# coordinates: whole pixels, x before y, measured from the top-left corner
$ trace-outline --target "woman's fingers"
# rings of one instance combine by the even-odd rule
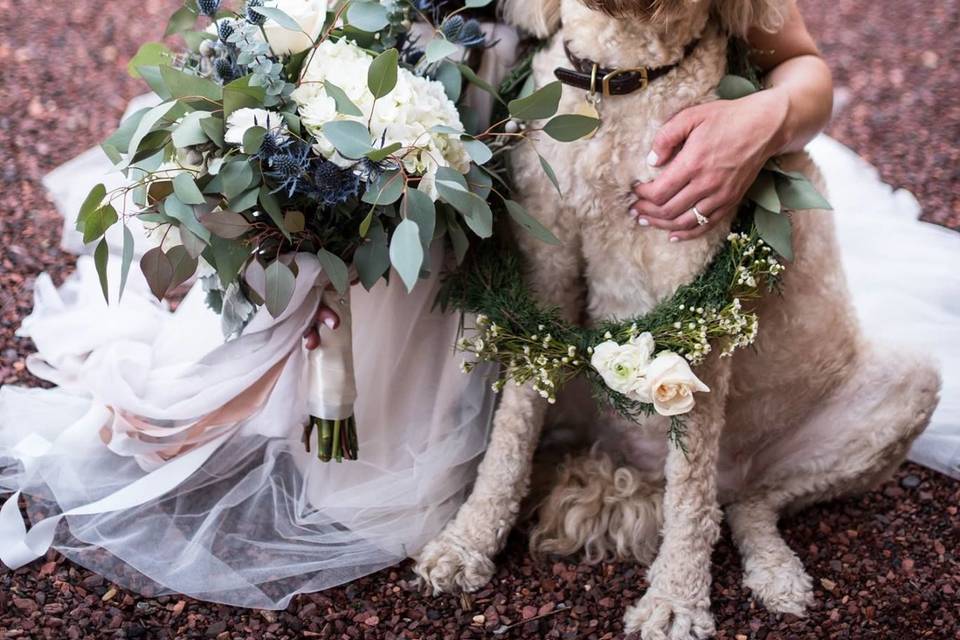
[[[732,207],[727,207],[716,210],[709,214],[705,214],[708,219],[708,223],[704,225],[700,225],[695,222],[693,226],[670,234],[670,242],[677,242],[688,241],[699,237],[716,226],[720,222],[730,216],[738,207],[734,206]]]
[[[695,205],[709,195],[709,190],[700,185],[691,182],[662,206],[658,206],[649,201],[641,199],[632,204],[630,209],[631,215],[637,219],[639,224],[644,225],[643,221],[653,218],[664,220],[674,220],[686,213]]]
[[[670,160],[700,121],[700,111],[696,106],[679,112],[660,128],[655,137],[652,148],[647,157],[647,163],[652,166],[660,166]]]
[[[314,322],[309,329],[304,335],[306,342],[305,346],[309,350],[315,350],[321,346],[321,339],[319,333],[318,326],[322,324],[333,330],[338,329],[340,322],[340,318],[333,310],[324,305],[320,305],[314,317]]]

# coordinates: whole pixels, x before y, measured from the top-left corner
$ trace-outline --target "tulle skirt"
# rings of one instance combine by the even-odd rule
[[[30,496],[31,539],[12,500],[0,512],[0,556],[10,566],[44,553],[49,537],[58,551],[123,586],[155,595],[172,591],[207,600],[255,608],[284,608],[294,594],[332,587],[391,565],[417,551],[452,515],[462,501],[484,448],[494,403],[487,374],[462,375],[453,349],[459,318],[432,311],[437,279],[424,282],[410,295],[383,283],[370,292],[354,291],[355,354],[359,386],[360,462],[321,464],[300,444],[300,426],[306,414],[299,340],[315,302],[306,291],[282,321],[253,324],[257,340],[225,352],[217,317],[206,308],[196,286],[174,313],[151,299],[142,280],[134,276],[122,304],[104,305],[90,258],[82,257],[75,275],[58,290],[45,275],[37,280],[35,309],[20,331],[34,339],[39,352],[30,359],[31,370],[59,385],[52,390],[0,388],[0,489]],[[846,268],[858,311],[870,335],[927,349],[942,364],[945,382],[941,407],[911,453],[912,459],[960,478],[960,234],[916,221],[920,208],[910,193],[889,189],[865,162],[837,142],[821,136],[810,149],[826,175],[835,208]],[[271,372],[273,388],[253,415],[166,463],[148,441],[113,437],[105,444],[104,424],[117,419],[113,407],[125,407],[168,419],[170,427],[231,397]],[[100,156],[93,154],[55,173],[48,182],[62,211],[76,211],[92,179],[108,167]],[[69,215],[63,244],[77,247]],[[44,515],[65,514],[66,527]]]

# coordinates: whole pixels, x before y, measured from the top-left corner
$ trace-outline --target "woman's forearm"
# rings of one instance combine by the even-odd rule
[[[764,80],[770,92],[777,95],[782,104],[780,128],[770,142],[770,155],[799,151],[812,139],[826,127],[831,116],[833,93],[831,74],[825,62],[817,55],[809,54],[787,59],[769,71]]]
[[[769,91],[765,98],[771,111],[770,116],[777,118],[778,126],[768,145],[769,155],[799,151],[828,124],[832,110],[833,90],[831,74],[804,22],[795,1],[791,1],[781,30],[775,34],[756,29],[749,34],[748,41],[754,52],[752,59],[765,72],[764,83]]]

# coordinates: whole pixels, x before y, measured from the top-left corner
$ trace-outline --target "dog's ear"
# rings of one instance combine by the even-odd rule
[[[501,0],[499,9],[502,18],[505,22],[530,33],[540,38],[546,38],[553,34],[560,26],[561,0]]]
[[[774,33],[782,29],[789,7],[789,0],[714,0],[713,9],[724,29],[732,35],[744,37],[750,29],[755,28]]]

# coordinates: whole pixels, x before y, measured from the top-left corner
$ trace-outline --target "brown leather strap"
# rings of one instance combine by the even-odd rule
[[[574,69],[558,68],[553,71],[558,80],[565,84],[588,91],[594,90],[605,95],[626,95],[645,88],[648,84],[669,73],[681,64],[696,49],[700,39],[696,39],[685,46],[682,59],[670,65],[650,69],[645,67],[622,69],[614,69],[601,67],[589,59],[581,58],[572,53],[566,43],[564,43],[565,52]]]

